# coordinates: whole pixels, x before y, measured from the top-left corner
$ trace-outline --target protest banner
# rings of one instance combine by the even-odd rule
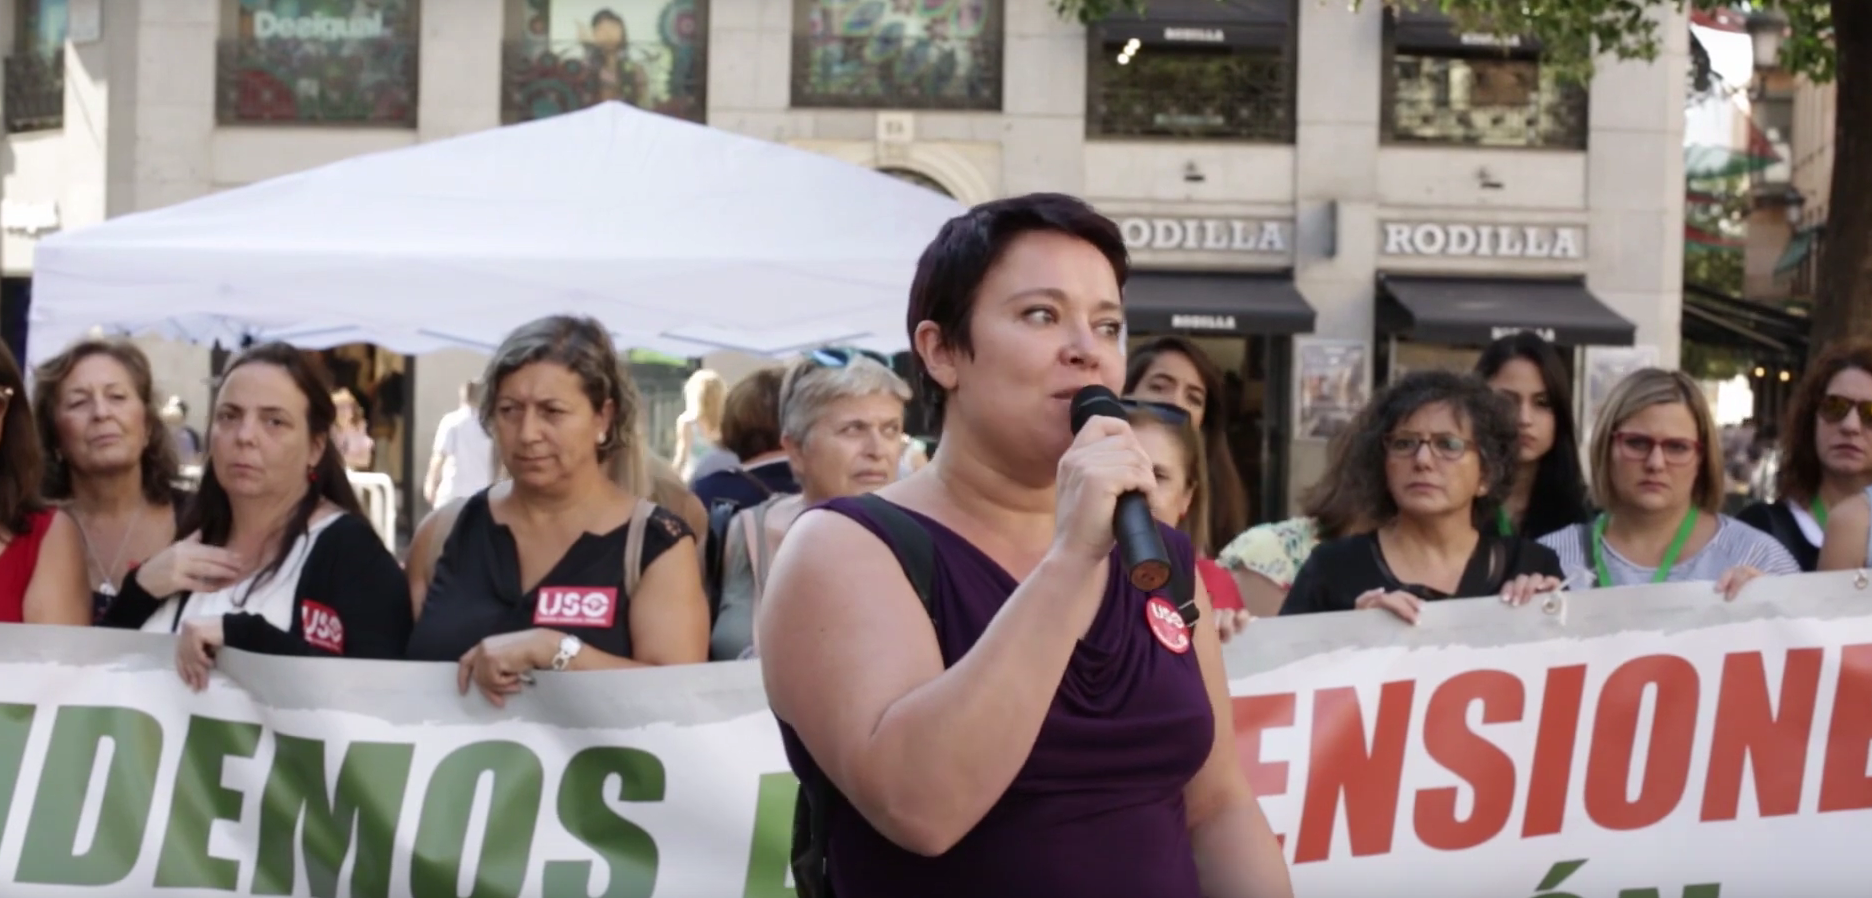
[[[1488,599],[1433,604],[1417,628],[1375,611],[1256,621],[1228,650],[1239,754],[1289,858],[1298,896],[1368,894],[1375,885],[1437,896],[1831,896],[1863,888],[1862,836],[1872,825],[1872,589],[1850,572],[1762,581],[1730,605],[1699,583],[1568,595],[1544,607],[1508,608]],[[168,636],[17,626],[0,629],[0,895],[25,897],[81,895],[552,896],[763,898],[792,895],[786,867],[794,787],[752,662],[609,673],[547,674],[503,711],[455,691],[454,666],[226,655],[207,693],[190,694],[175,676]]]

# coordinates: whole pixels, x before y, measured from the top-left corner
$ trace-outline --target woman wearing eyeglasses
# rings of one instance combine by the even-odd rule
[[[1516,427],[1506,405],[1480,380],[1445,372],[1429,371],[1409,374],[1387,388],[1356,417],[1346,451],[1347,489],[1382,522],[1375,531],[1320,544],[1298,574],[1282,608],[1282,615],[1382,607],[1411,624],[1419,623],[1426,600],[1495,595],[1515,605],[1561,587],[1561,567],[1551,551],[1527,539],[1501,535],[1493,525],[1503,497],[1507,495],[1516,469]]]
[[[886,358],[862,351],[819,350],[792,366],[782,384],[780,407],[781,440],[802,492],[776,496],[737,513],[727,528],[723,546],[721,604],[711,638],[711,660],[752,657],[752,621],[772,558],[793,521],[805,510],[831,499],[866,494],[897,479],[905,406],[910,397],[909,386],[888,367]]]
[[[1872,486],[1872,342],[1861,341],[1830,348],[1810,367],[1794,393],[1782,430],[1782,449],[1777,485],[1780,501],[1755,503],[1739,512],[1737,519],[1770,535],[1786,548],[1803,570],[1815,570],[1819,564],[1823,539],[1829,528],[1830,511]]]
[[[1580,463],[1569,378],[1554,346],[1537,335],[1524,331],[1495,340],[1482,352],[1474,372],[1515,408],[1518,431],[1514,480],[1497,513],[1496,528],[1502,536],[1517,533],[1534,538],[1591,519],[1588,491]]]
[[[1636,371],[1613,388],[1594,426],[1590,456],[1594,495],[1603,511],[1592,521],[1549,534],[1540,541],[1556,552],[1574,584],[1608,587],[1670,582],[1715,581],[1717,591],[1732,600],[1749,581],[1761,575],[1799,573],[1799,567],[1785,549],[1772,538],[1720,512],[1725,482],[1722,452],[1707,403],[1695,382],[1680,372],[1651,368]]]

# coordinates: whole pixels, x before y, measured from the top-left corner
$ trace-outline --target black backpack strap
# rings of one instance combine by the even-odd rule
[[[935,565],[934,545],[927,530],[896,505],[873,494],[865,494],[855,498],[857,503],[883,528],[887,536],[886,541],[897,558],[926,612],[933,612],[933,600]]]
[[[829,783],[822,776],[801,778],[794,815],[791,866],[794,872],[796,898],[833,898],[828,862],[827,808],[830,800]],[[926,529],[896,505],[873,494],[865,494],[854,499],[885,533],[885,541],[894,553],[927,613],[932,613],[936,559],[934,543]]]

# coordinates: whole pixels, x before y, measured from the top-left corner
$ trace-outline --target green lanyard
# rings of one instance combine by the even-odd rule
[[[1511,537],[1515,535],[1514,525],[1505,507],[1498,507],[1498,530],[1501,537]]]
[[[1653,578],[1652,583],[1665,583],[1682,550],[1687,543],[1698,518],[1698,510],[1693,507],[1685,517],[1672,541],[1668,546]],[[1592,556],[1600,587],[1611,587],[1613,583],[1604,559],[1604,533],[1609,519],[1602,513],[1595,521],[1592,530]]]
[[[1828,509],[1824,503],[1816,496],[1812,501],[1810,508],[1811,513],[1822,531],[1826,529],[1828,518]]]

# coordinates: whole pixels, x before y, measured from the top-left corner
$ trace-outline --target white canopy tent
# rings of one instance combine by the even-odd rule
[[[30,360],[43,359],[93,328],[194,340],[281,339],[313,349],[360,341],[411,354],[451,346],[489,350],[515,325],[556,311],[589,314],[606,323],[621,345],[692,357],[723,348],[776,357],[832,342],[890,351],[906,348],[905,299],[917,258],[944,221],[964,211],[958,202],[919,186],[821,155],[649,113],[613,102],[570,114],[353,159],[50,237],[37,249],[29,337]]]

